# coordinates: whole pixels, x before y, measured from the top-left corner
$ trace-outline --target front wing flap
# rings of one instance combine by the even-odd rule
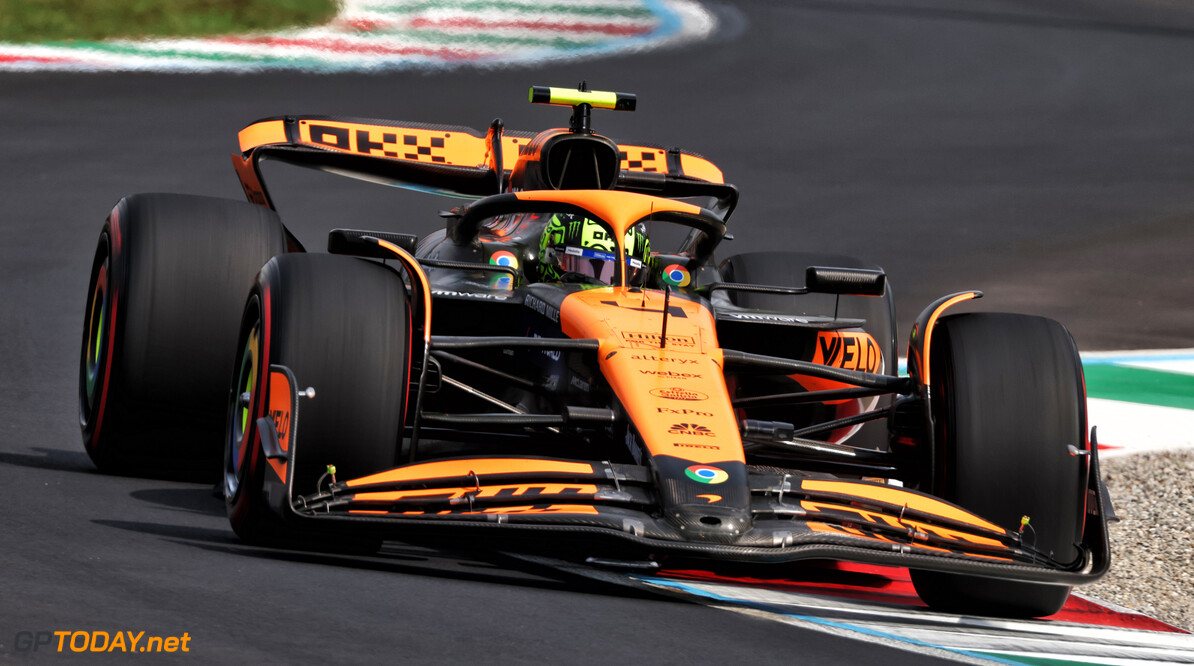
[[[328,483],[307,493],[297,492],[273,474],[268,495],[291,500],[272,503],[286,521],[304,529],[363,531],[399,539],[423,536],[483,537],[491,542],[504,536],[532,550],[538,543],[558,554],[563,546],[607,552],[610,545],[654,557],[765,563],[780,563],[806,559],[837,559],[1037,582],[1071,585],[1090,582],[1104,575],[1109,561],[1100,497],[1095,493],[1098,515],[1088,516],[1087,542],[1080,561],[1060,564],[1033,550],[1031,539],[993,524],[961,508],[921,492],[875,482],[748,466],[752,524],[733,544],[706,541],[660,516],[651,468],[643,466],[534,457],[452,459],[415,463],[361,478]]]

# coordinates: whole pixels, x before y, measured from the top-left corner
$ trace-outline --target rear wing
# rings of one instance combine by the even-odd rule
[[[556,139],[576,136],[561,128],[537,133],[505,131],[501,119],[494,120],[486,132],[459,126],[315,116],[288,116],[263,119],[248,126],[239,132],[240,153],[231,157],[249,202],[274,208],[260,173],[259,163],[266,158],[373,182],[455,197],[478,198],[510,190],[543,188],[552,178],[526,175],[548,171],[551,147]],[[716,202],[708,207],[727,219],[737,204],[738,190],[725,182],[721,170],[706,158],[681,149],[650,145],[620,145],[591,133],[584,138],[614,146],[618,160],[616,177],[599,182],[599,188],[631,191],[671,198],[709,197]],[[519,178],[525,178],[530,187],[520,187]]]

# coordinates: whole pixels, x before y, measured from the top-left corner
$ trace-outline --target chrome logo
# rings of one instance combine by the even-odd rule
[[[672,264],[665,267],[662,273],[662,277],[665,282],[673,286],[683,287],[689,285],[691,281],[691,277],[689,271],[681,265],[677,264]]]
[[[506,250],[500,250],[492,254],[489,259],[489,263],[493,265],[503,266],[517,269],[519,266],[518,258],[511,252]]]
[[[490,278],[488,283],[491,288],[497,290],[513,290],[513,277],[507,274],[498,274]]]
[[[719,484],[725,482],[729,477],[728,473],[721,469],[716,467],[705,465],[694,465],[685,469],[685,475],[690,479],[699,483],[708,484]]]

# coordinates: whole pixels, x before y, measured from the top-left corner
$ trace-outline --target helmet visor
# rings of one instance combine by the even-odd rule
[[[605,284],[612,284],[616,278],[616,254],[592,249],[573,246],[564,246],[556,250],[561,272],[577,274]],[[637,258],[626,256],[625,260],[628,283],[634,286],[639,285],[646,273],[646,264]]]
[[[562,272],[567,273],[575,273],[606,284],[611,284],[616,276],[616,255],[603,251],[573,246],[565,246],[562,253],[558,255]]]

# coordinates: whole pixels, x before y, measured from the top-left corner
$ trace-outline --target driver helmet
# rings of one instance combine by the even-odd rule
[[[608,229],[597,221],[575,214],[554,214],[542,234],[540,243],[539,276],[542,281],[579,282],[594,284],[612,284],[616,277],[616,245]],[[650,272],[650,244],[641,224],[629,228],[624,239],[627,254],[625,258],[628,284],[639,287]]]

